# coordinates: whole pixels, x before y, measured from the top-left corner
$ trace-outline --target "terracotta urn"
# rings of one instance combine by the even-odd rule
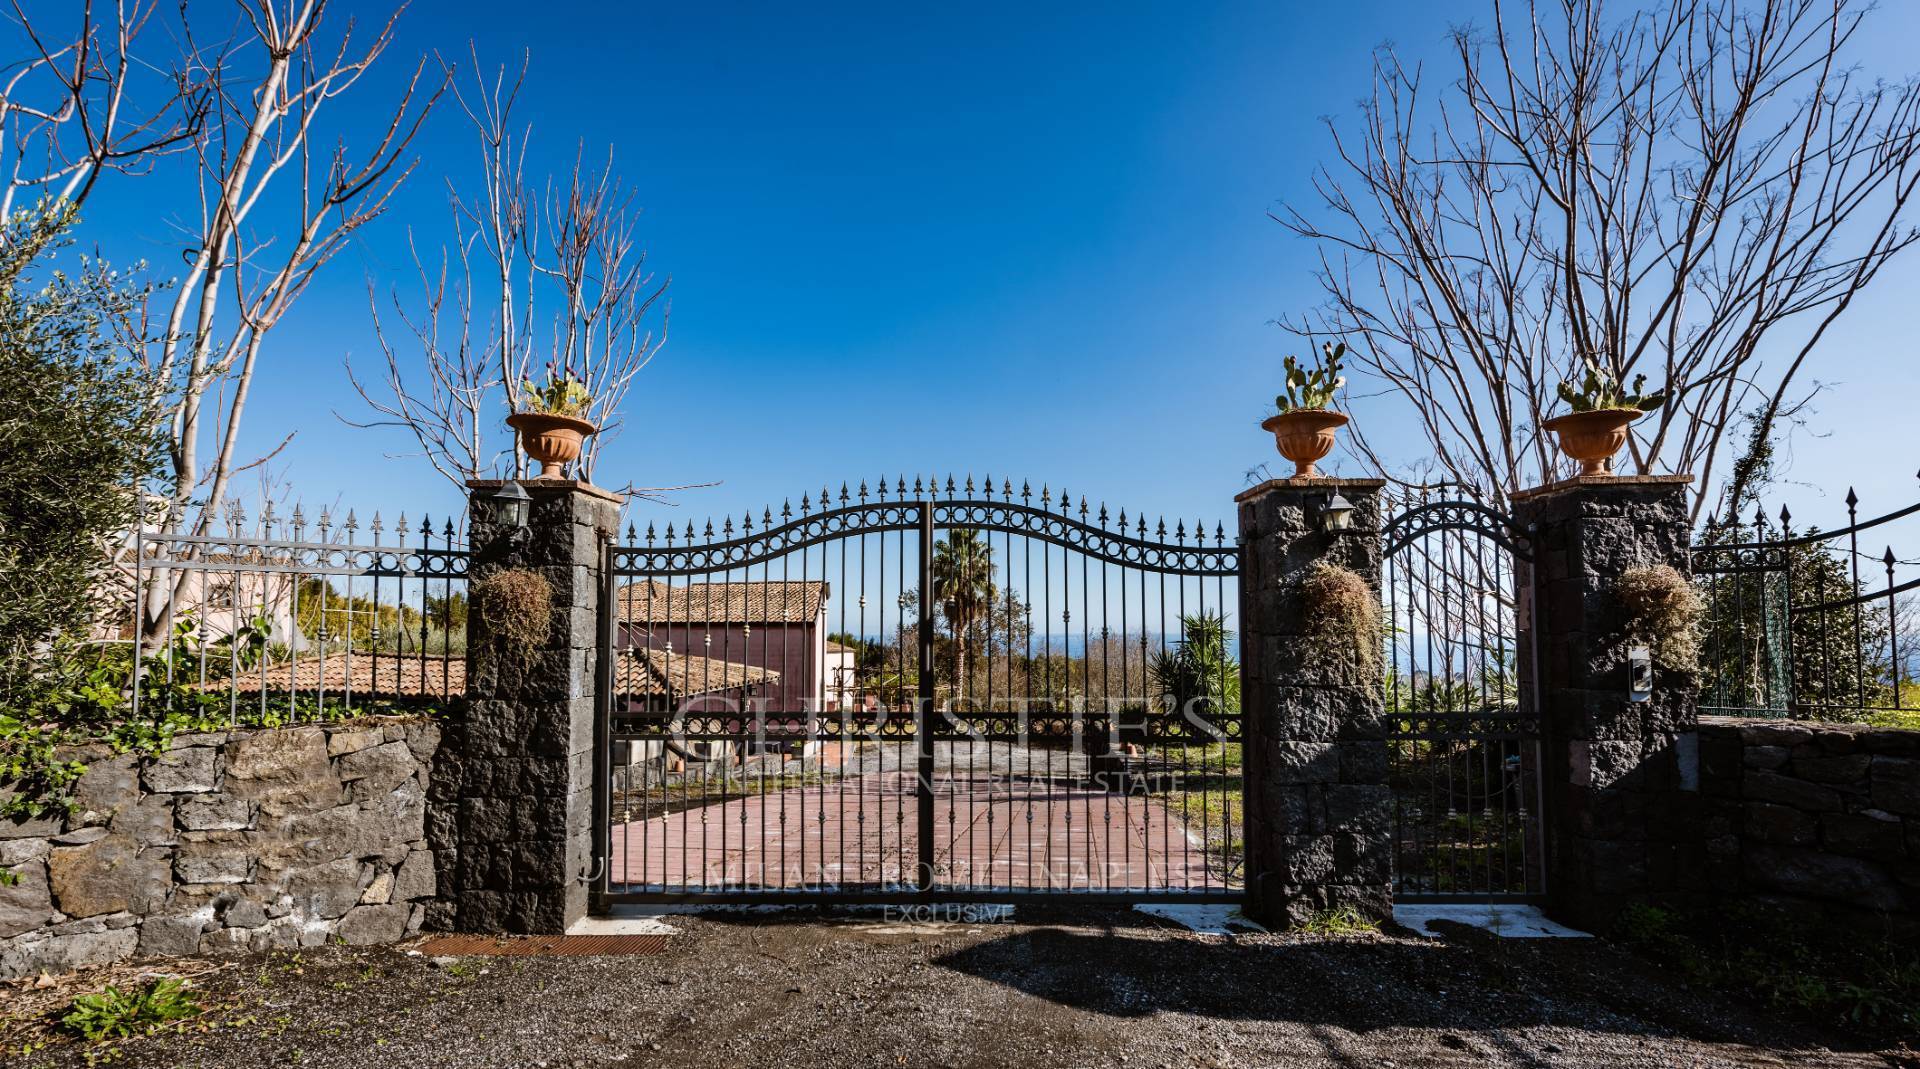
[[[596,433],[597,427],[585,420],[557,414],[533,412],[517,412],[507,417],[506,423],[518,432],[520,444],[529,457],[541,463],[542,467],[539,478],[563,478],[563,465],[579,458],[586,436]]]
[[[1645,414],[1636,408],[1609,408],[1565,414],[1544,421],[1542,427],[1557,434],[1561,451],[1580,464],[1579,476],[1611,475],[1611,459],[1627,442],[1629,426]]]
[[[1316,463],[1330,454],[1337,442],[1337,430],[1349,422],[1349,415],[1326,409],[1304,409],[1277,414],[1264,420],[1260,426],[1274,434],[1277,448],[1282,456],[1295,464],[1294,478],[1320,478]]]

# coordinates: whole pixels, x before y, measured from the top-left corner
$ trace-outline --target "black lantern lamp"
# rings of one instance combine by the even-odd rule
[[[531,499],[519,482],[514,480],[507,480],[493,496],[496,521],[507,530],[510,541],[517,545],[524,542],[529,536],[528,521]]]
[[[1322,529],[1330,534],[1348,530],[1352,525],[1355,506],[1336,490],[1321,507],[1320,518]]]

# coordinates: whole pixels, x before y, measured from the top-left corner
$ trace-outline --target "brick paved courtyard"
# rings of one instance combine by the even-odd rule
[[[917,856],[915,776],[908,770],[881,768],[814,785],[756,792],[647,819],[614,824],[612,881],[667,889],[735,886],[785,888],[912,883]],[[935,776],[935,878],[946,886],[1033,890],[1104,889],[1194,890],[1221,887],[1222,875],[1210,871],[1204,833],[1156,797],[1113,793],[1057,779],[950,769]]]

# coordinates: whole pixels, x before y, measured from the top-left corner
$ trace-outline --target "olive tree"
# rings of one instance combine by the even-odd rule
[[[42,210],[15,213],[0,245],[0,457],[0,573],[0,709],[29,706],[56,683],[70,654],[109,621],[102,614],[126,604],[105,597],[125,535],[139,520],[144,485],[157,473],[161,442],[152,427],[150,382],[138,357],[138,313],[148,295],[100,262],[82,258],[72,274],[59,269],[54,259],[73,215],[70,204],[55,202]]]

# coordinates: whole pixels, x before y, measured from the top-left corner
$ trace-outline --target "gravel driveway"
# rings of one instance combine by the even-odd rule
[[[1128,911],[1084,908],[1041,914],[1023,907],[1014,923],[936,924],[880,918],[804,919],[756,914],[671,919],[680,930],[665,955],[651,957],[430,959],[395,949],[334,948],[254,958],[201,980],[212,1026],[127,1041],[116,1063],[131,1066],[614,1066],[1170,1066],[1886,1066],[1864,1041],[1786,1024],[1717,998],[1680,989],[1653,970],[1597,941],[1501,940],[1464,928],[1437,942],[1400,934],[1335,938],[1195,935]],[[10,1065],[84,1065],[86,1048],[62,1041]]]

